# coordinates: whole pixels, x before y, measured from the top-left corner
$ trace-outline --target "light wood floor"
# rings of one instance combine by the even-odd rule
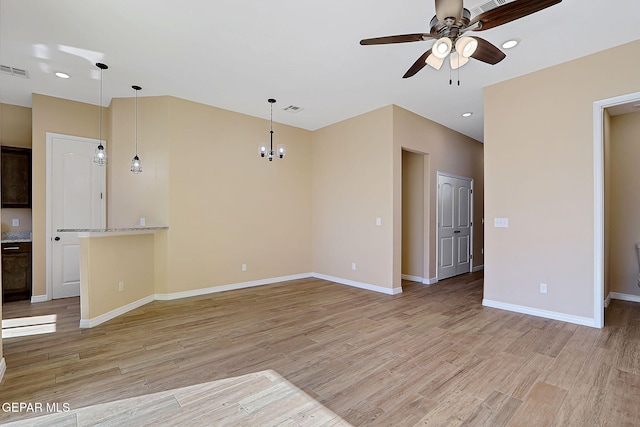
[[[67,402],[72,409],[271,369],[352,425],[410,426],[414,425],[563,426],[640,425],[640,304],[613,301],[606,312],[606,327],[601,330],[482,307],[482,273],[473,273],[428,286],[405,281],[402,295],[389,296],[314,279],[310,279],[173,301],[156,301],[93,329],[79,330],[79,299],[60,300],[40,304],[12,303],[3,305],[4,318],[58,313],[58,331],[54,334],[7,339],[3,343],[8,368],[0,387],[0,402]],[[0,423],[30,416],[0,412]]]

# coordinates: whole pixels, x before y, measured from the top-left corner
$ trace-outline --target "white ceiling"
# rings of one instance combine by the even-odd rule
[[[170,95],[263,118],[269,118],[268,98],[276,98],[274,121],[313,130],[393,103],[476,139],[483,141],[483,87],[488,85],[632,41],[640,39],[640,0],[568,0],[532,15],[486,31],[474,33],[497,45],[513,37],[523,40],[517,48],[507,51],[507,59],[494,66],[473,60],[460,69],[461,86],[450,86],[448,65],[437,71],[427,66],[414,77],[402,80],[402,75],[433,42],[422,42],[376,46],[359,46],[361,38],[429,31],[429,22],[435,11],[433,0],[243,0],[0,0],[0,64],[29,71],[29,79],[0,74],[0,102],[30,107],[33,92],[96,104],[99,98],[98,60],[110,66],[104,73],[104,106],[114,97],[134,97],[133,84],[143,86],[139,96]],[[295,115],[281,110],[291,104],[304,108]],[[467,0],[464,6],[471,10],[487,0]],[[72,79],[63,80],[53,76],[54,71],[68,72]],[[460,117],[466,110],[475,113],[471,118]]]

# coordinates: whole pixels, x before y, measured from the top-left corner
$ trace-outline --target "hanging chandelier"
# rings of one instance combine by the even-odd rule
[[[268,150],[265,143],[260,143],[258,146],[258,151],[261,157],[267,157],[270,162],[276,155],[280,158],[284,157],[286,153],[286,148],[284,144],[277,144],[277,155],[273,148],[273,133],[274,135],[273,126],[273,104],[277,101],[271,97],[268,101],[271,105],[270,128],[270,146]]]
[[[142,171],[142,165],[140,160],[138,156],[138,91],[142,89],[140,86],[135,85],[131,87],[135,90],[135,155],[132,160],[130,170],[135,174],[140,174]]]
[[[100,69],[100,94],[99,117],[99,144],[95,151],[94,158],[93,162],[98,165],[103,166],[107,164],[107,154],[105,149],[102,143],[102,115],[103,93],[103,71],[109,67],[105,64],[99,63],[94,64]]]

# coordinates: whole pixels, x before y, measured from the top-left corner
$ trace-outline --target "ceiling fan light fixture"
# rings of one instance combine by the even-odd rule
[[[478,41],[472,37],[465,36],[458,39],[455,44],[455,49],[458,54],[465,58],[469,58],[474,54],[477,49],[478,45]]]
[[[459,68],[466,64],[469,60],[468,58],[461,55],[456,51],[455,51],[451,53],[450,57],[450,61],[451,69],[454,70]]]
[[[432,54],[439,58],[443,59],[451,52],[452,46],[452,40],[447,37],[443,37],[438,39],[434,45],[432,49]]]
[[[459,21],[462,15],[463,5],[463,0],[435,0],[436,15],[439,21],[444,24],[446,23],[448,19],[453,20],[453,23]]]
[[[516,47],[520,42],[520,40],[518,39],[511,39],[506,41],[502,44],[502,48],[506,49],[510,49]]]
[[[432,54],[428,56],[426,60],[426,64],[437,70],[440,70],[444,62],[444,58],[439,58],[432,53]]]

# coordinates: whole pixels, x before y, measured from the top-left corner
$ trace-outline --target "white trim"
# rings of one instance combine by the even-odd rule
[[[476,272],[484,270],[484,265],[478,265],[480,266],[475,266],[472,268],[472,272]]]
[[[402,280],[406,280],[411,281],[418,282],[422,283],[424,279],[421,277],[403,274],[401,276]]]
[[[483,306],[505,310],[555,320],[586,326],[594,327],[598,327],[595,323],[594,319],[585,317],[575,316],[557,312],[550,311],[523,306],[483,299],[482,304]]]
[[[4,374],[6,371],[6,362],[4,358],[0,359],[0,382],[2,381]]]
[[[46,273],[45,281],[46,285],[46,301],[51,300],[53,294],[52,285],[53,280],[52,247],[53,231],[51,226],[52,216],[52,192],[53,170],[52,166],[53,158],[53,139],[58,138],[94,144],[102,142],[106,149],[106,141],[93,138],[89,138],[48,132],[46,132],[46,166],[45,170],[46,188],[46,227],[45,231],[46,253],[46,259],[45,263]],[[106,184],[107,178],[105,173],[101,185],[101,190],[105,196],[102,198],[101,207],[102,214],[101,223],[101,228],[106,228]]]
[[[402,293],[402,288],[388,288],[361,282],[354,281],[347,279],[340,278],[317,273],[312,273],[313,277],[341,284],[359,288],[382,293],[390,295],[394,295]]]
[[[86,320],[81,318],[79,328],[91,328],[126,313],[139,307],[154,301],[154,294],[139,300],[118,308],[94,318]]]
[[[612,297],[611,293],[610,292],[604,302],[604,306],[605,308],[608,307],[611,301]]]
[[[168,294],[156,294],[154,299],[161,300],[172,300],[208,294],[259,286],[281,282],[302,279],[312,277],[312,273],[304,273],[302,274],[292,275],[246,282],[211,287],[179,292]]]
[[[437,277],[433,277],[435,278],[428,278],[423,280],[423,284],[430,285],[437,283],[438,281]]]
[[[50,300],[47,295],[39,295],[35,296],[32,296],[31,299],[31,303],[36,303],[45,302]]]
[[[636,92],[593,102],[593,145],[594,195],[594,326],[600,328],[604,327],[604,228],[604,110],[610,107],[640,100],[640,92]]]
[[[619,300],[633,302],[639,302],[640,304],[640,296],[631,294],[627,294],[614,292],[611,292],[609,295],[610,299],[614,299]]]

